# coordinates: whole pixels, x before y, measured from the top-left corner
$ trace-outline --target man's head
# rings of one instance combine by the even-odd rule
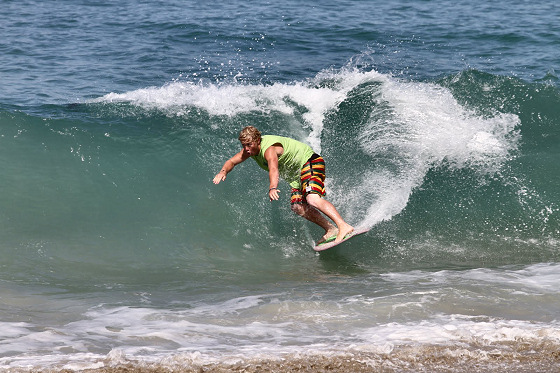
[[[247,126],[241,130],[239,137],[239,140],[243,148],[244,152],[250,156],[254,156],[258,154],[260,150],[261,136],[260,131],[256,128],[252,126]]]
[[[256,128],[252,126],[246,126],[246,127],[242,129],[239,135],[239,140],[242,144],[245,143],[255,142],[260,144],[261,140],[261,135],[260,131]]]

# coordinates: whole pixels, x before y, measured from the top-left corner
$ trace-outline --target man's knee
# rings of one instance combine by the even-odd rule
[[[291,207],[292,211],[298,215],[303,216],[305,213],[305,209],[303,205],[304,204],[292,204]]]
[[[313,193],[306,195],[306,200],[309,205],[313,207],[317,208],[320,203],[322,199],[322,198],[319,194]]]

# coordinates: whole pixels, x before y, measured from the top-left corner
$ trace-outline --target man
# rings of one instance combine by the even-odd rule
[[[324,184],[325,176],[325,164],[323,158],[315,153],[308,145],[293,139],[285,137],[267,135],[263,136],[255,127],[247,126],[240,132],[239,139],[242,146],[242,150],[226,161],[221,170],[213,179],[214,184],[218,184],[226,179],[227,174],[232,171],[234,167],[251,157],[256,161],[258,165],[269,173],[269,188],[268,195],[271,201],[279,199],[278,183],[280,176],[288,182],[292,188],[291,203],[292,211],[310,221],[322,227],[326,231],[317,244],[334,239],[337,243],[355,230],[352,226],[345,222],[333,205],[322,197],[326,196]],[[332,220],[333,224],[325,216]]]

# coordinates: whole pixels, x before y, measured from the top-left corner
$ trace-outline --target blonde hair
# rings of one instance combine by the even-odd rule
[[[239,137],[239,141],[242,143],[256,142],[260,143],[261,139],[261,135],[260,131],[256,128],[252,126],[245,126],[240,132]]]

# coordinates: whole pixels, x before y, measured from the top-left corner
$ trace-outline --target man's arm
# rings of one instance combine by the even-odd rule
[[[214,184],[218,184],[226,179],[227,174],[232,171],[235,166],[245,161],[249,157],[244,154],[243,149],[225,162],[220,172],[214,177],[213,182]]]
[[[279,155],[283,154],[283,150],[282,146],[276,144],[271,146],[265,151],[264,156],[267,161],[269,172],[269,197],[271,201],[279,199],[279,190],[277,189],[279,181],[279,176],[278,161]]]

